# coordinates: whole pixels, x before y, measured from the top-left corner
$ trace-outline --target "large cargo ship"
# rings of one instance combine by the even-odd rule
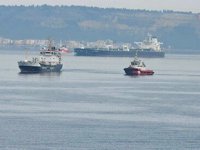
[[[26,59],[18,62],[18,65],[21,71],[21,73],[32,73],[49,72],[60,72],[62,68],[63,64],[61,62],[61,53],[58,48],[57,50],[55,47],[49,46],[48,49],[44,50],[41,51],[39,57],[33,57],[32,60],[30,60]]]
[[[122,46],[122,48],[114,48],[111,46],[106,46],[102,48],[94,47],[96,48],[91,47],[87,47],[75,48],[74,51],[75,55],[78,56],[99,56],[118,57],[133,57],[137,54],[138,57],[157,58],[161,58],[165,56],[165,52],[161,49],[161,45],[162,43],[158,41],[159,40],[155,37],[152,37],[149,33],[148,35],[143,42],[135,42],[135,46],[134,47]]]

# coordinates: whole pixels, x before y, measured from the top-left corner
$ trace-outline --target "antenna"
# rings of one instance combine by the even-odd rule
[[[25,48],[25,60],[28,60],[28,48]]]
[[[54,42],[53,44],[54,40],[53,42],[52,38],[48,38],[47,45],[48,50],[52,50],[53,48]]]
[[[133,58],[137,59],[138,57],[138,50],[136,50],[135,55],[135,57]]]

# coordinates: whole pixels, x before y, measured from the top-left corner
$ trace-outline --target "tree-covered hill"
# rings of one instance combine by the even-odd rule
[[[200,14],[195,14],[187,12],[159,11],[136,10],[118,9],[107,9],[92,7],[68,6],[50,6],[44,5],[42,6],[0,6],[0,37],[15,39],[45,39],[49,37],[59,40],[76,40],[93,41],[101,39],[110,39],[119,42],[128,42],[141,41],[147,33],[157,36],[167,46],[178,49],[200,49]]]

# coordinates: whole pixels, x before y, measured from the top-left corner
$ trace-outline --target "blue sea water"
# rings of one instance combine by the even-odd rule
[[[137,149],[144,150],[148,149],[153,150],[169,150],[200,149],[200,71],[199,67],[200,61],[200,55],[189,55],[167,54],[165,58],[147,59],[143,59],[148,67],[156,72],[154,76],[144,76],[132,77],[124,75],[123,68],[129,65],[131,58],[89,57],[77,57],[69,55],[63,57],[63,61],[64,65],[61,73],[31,74],[19,74],[19,70],[17,64],[18,60],[24,59],[24,54],[20,52],[8,52],[3,51],[0,55],[1,64],[0,67],[0,149],[13,150],[30,150],[34,149],[41,150],[47,149],[70,150],[130,150]]]

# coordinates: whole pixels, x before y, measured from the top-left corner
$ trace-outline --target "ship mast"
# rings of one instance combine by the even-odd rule
[[[52,46],[53,42],[51,38],[49,38],[48,40],[48,44],[47,42],[48,46],[47,44],[48,50],[52,50]]]

